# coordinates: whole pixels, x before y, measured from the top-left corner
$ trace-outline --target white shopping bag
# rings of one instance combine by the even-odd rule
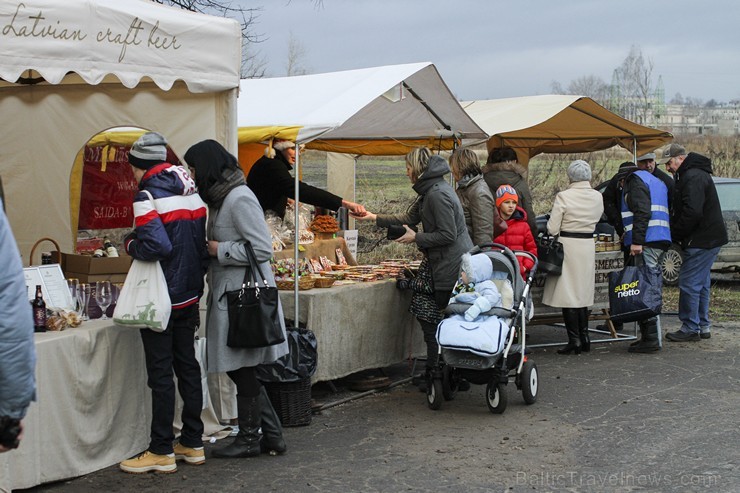
[[[131,266],[120,294],[113,315],[113,320],[116,325],[134,328],[148,328],[157,332],[163,332],[167,327],[171,312],[171,302],[165,277],[159,262],[142,261],[134,259]]]
[[[200,338],[196,336],[195,343],[195,355],[200,367],[202,391],[202,409],[208,408],[209,400],[209,391],[207,379],[206,362],[206,338]]]

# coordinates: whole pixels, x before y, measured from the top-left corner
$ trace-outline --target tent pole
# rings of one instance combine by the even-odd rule
[[[635,138],[633,138],[633,161],[636,165],[637,163],[637,139]]]
[[[296,145],[295,159],[296,159],[294,171],[294,256],[294,321],[295,327],[299,327],[299,246],[300,230],[299,207],[299,182],[300,156],[298,140],[296,139],[295,145]]]

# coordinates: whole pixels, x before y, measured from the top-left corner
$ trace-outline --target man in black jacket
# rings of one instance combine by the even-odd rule
[[[709,302],[710,298],[710,269],[719,252],[720,247],[729,241],[715,185],[712,179],[712,168],[710,159],[694,152],[686,154],[686,150],[678,144],[672,144],[663,152],[661,161],[675,177],[675,186],[670,223],[673,241],[681,245],[683,249],[683,262],[679,276],[679,315],[682,325],[680,329],[665,336],[670,341],[695,341],[710,337]]]

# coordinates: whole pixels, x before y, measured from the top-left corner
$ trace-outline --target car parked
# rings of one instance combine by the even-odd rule
[[[713,273],[722,275],[729,279],[740,280],[740,179],[733,178],[713,177],[719,198],[725,224],[728,234],[729,242],[720,249],[718,256],[711,269]],[[676,285],[683,260],[682,251],[679,245],[673,244],[666,252],[662,259],[661,266],[664,283],[668,285]],[[614,234],[614,228],[608,223],[603,215],[596,228],[596,233]],[[538,232],[545,233],[549,214],[536,216]],[[603,193],[609,181],[597,185],[595,189]]]

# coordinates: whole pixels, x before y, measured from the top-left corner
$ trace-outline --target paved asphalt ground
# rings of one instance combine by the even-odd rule
[[[206,445],[207,461],[203,466],[179,465],[176,474],[126,475],[115,466],[78,478],[25,491],[75,492],[340,492],[499,492],[566,491],[611,492],[644,491],[669,492],[740,492],[740,374],[738,370],[739,322],[716,324],[711,339],[692,343],[665,342],[664,350],[650,355],[626,353],[628,342],[594,343],[591,353],[578,356],[559,356],[553,347],[535,349],[531,356],[540,369],[539,401],[527,407],[512,382],[508,387],[509,406],[503,415],[492,415],[485,404],[484,386],[474,386],[434,412],[426,407],[425,396],[409,383],[321,411],[308,426],[285,429],[289,450],[285,456],[230,460],[211,459],[210,450],[223,444]],[[529,328],[529,343],[562,340],[565,335],[563,329],[541,326]],[[679,327],[675,315],[663,319],[663,331]],[[407,365],[387,369],[395,377],[409,376]],[[70,444],[57,444],[60,454]],[[350,395],[341,389],[336,399]]]

